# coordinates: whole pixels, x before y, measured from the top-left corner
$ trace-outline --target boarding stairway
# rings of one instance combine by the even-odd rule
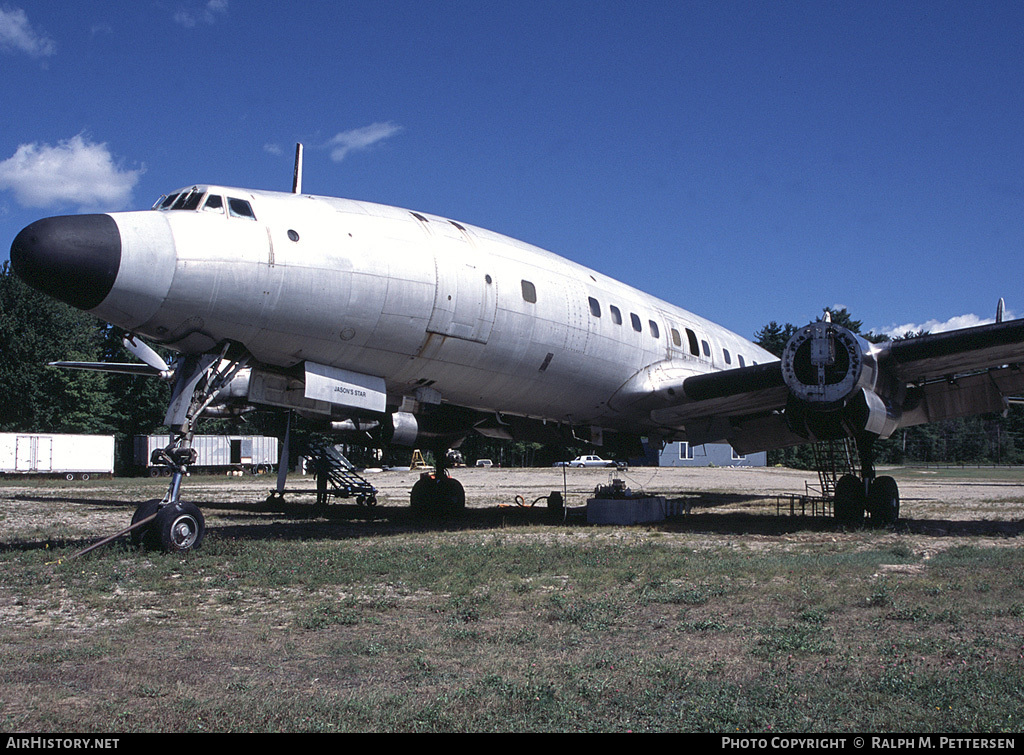
[[[306,455],[310,460],[316,476],[317,486],[317,506],[326,506],[329,497],[355,498],[357,504],[363,506],[372,506],[376,504],[377,489],[357,472],[355,466],[334,446],[315,441],[310,441]]]

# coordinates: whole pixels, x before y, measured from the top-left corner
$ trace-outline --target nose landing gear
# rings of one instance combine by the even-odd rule
[[[190,465],[195,463],[197,455],[191,444],[196,422],[217,395],[247,363],[247,359],[225,359],[227,347],[221,353],[186,357],[181,367],[175,371],[171,402],[166,421],[174,433],[168,446],[153,453],[153,462],[168,468],[171,473],[171,480],[164,500],[145,502],[138,507],[133,517],[130,538],[134,545],[163,549],[168,552],[182,552],[198,548],[205,536],[205,519],[196,504],[180,501],[180,487]]]

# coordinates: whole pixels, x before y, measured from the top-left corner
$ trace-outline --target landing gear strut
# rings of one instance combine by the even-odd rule
[[[883,527],[895,524],[899,517],[899,495],[898,486],[894,478],[887,476],[875,477],[874,462],[874,436],[862,436],[855,439],[860,458],[862,478],[846,474],[837,481],[834,493],[834,516],[842,525],[853,527],[862,525],[867,514],[871,525]]]
[[[449,476],[446,465],[446,449],[434,450],[435,471],[422,474],[411,490],[410,503],[413,514],[437,518],[446,518],[460,515],[465,509],[465,492],[461,483]]]
[[[197,459],[197,452],[191,446],[197,420],[218,394],[245,365],[248,359],[230,360],[225,358],[227,346],[220,353],[186,357],[181,367],[176,371],[171,402],[165,420],[172,430],[172,439],[167,447],[153,451],[152,462],[170,469],[171,478],[165,498],[146,502],[138,506],[131,523],[138,526],[130,531],[132,544],[174,552],[188,551],[199,547],[205,535],[205,519],[196,504],[180,501],[181,482]]]

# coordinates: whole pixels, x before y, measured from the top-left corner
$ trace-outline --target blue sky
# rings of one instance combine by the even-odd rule
[[[0,0],[0,256],[21,227],[40,217],[73,212],[148,208],[160,194],[197,181],[289,191],[295,142],[305,143],[304,191],[387,203],[456,218],[540,245],[708,317],[748,337],[770,320],[803,324],[827,306],[844,306],[869,329],[883,331],[992,319],[1000,295],[1011,313],[1024,313],[1019,273],[1024,241],[1024,2],[801,2],[658,1],[272,2],[233,0],[147,0],[92,2]]]

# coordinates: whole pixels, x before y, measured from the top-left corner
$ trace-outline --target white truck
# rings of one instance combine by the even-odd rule
[[[31,475],[62,476],[69,480],[77,478],[85,480],[97,475],[113,475],[115,440],[113,435],[59,434],[44,433],[0,433],[0,475]]]

